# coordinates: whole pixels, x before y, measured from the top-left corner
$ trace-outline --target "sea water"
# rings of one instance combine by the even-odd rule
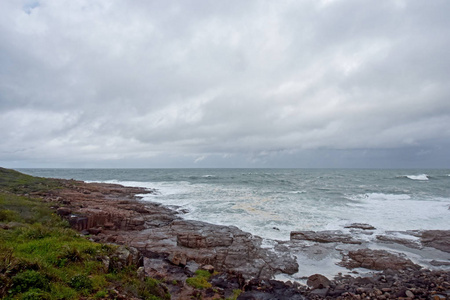
[[[19,169],[19,171],[37,176],[112,183],[156,189],[156,193],[143,195],[143,200],[162,203],[179,211],[184,218],[224,225],[234,225],[245,231],[269,239],[288,240],[291,231],[304,230],[345,230],[345,226],[354,223],[367,223],[377,228],[377,232],[429,229],[450,229],[450,170],[371,170],[349,169]]]

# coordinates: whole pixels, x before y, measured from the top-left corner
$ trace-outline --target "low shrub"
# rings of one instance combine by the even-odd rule
[[[27,270],[19,273],[12,277],[12,286],[9,292],[13,294],[23,293],[28,291],[32,289],[37,290],[44,290],[44,291],[49,289],[49,279],[38,271],[31,270]]]
[[[210,288],[212,285],[208,281],[212,274],[205,270],[197,270],[194,277],[188,278],[186,279],[186,283],[191,286],[198,289],[203,289]]]
[[[0,209],[0,222],[9,222],[16,221],[20,220],[20,216],[17,212],[7,209]]]
[[[93,285],[91,279],[85,275],[83,274],[77,274],[71,278],[69,282],[69,286],[70,286],[76,290],[80,291],[81,290],[85,290],[89,291],[92,290]]]

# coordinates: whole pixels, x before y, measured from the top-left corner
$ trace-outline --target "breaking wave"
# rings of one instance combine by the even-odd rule
[[[421,174],[419,175],[406,175],[406,177],[412,180],[417,180],[424,181],[429,180],[428,175],[426,174]]]

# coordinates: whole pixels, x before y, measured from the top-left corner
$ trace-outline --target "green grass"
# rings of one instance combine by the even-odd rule
[[[39,199],[24,195],[28,194],[33,191],[45,192],[58,187],[57,182],[36,178],[13,171],[0,168],[0,299],[98,299],[115,297],[109,293],[113,289],[119,290],[131,297],[138,297],[142,299],[170,299],[170,295],[161,283],[149,278],[144,281],[139,280],[136,271],[138,266],[130,266],[121,270],[114,270],[105,266],[102,259],[113,254],[116,247],[92,242],[79,235],[76,231],[69,228],[68,223],[55,214],[48,204]]]
[[[198,289],[204,289],[212,287],[211,283],[208,282],[208,281],[212,274],[209,272],[205,270],[197,270],[194,277],[191,277],[186,279],[186,283],[191,286]]]
[[[0,190],[7,191],[19,194],[26,194],[43,192],[47,192],[52,190],[61,188],[62,186],[60,180],[46,178],[36,177],[24,174],[17,171],[3,168],[0,167]]]

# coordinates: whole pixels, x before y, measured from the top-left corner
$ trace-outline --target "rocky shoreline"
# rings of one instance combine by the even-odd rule
[[[364,236],[373,234],[374,228],[367,224],[350,224],[350,233],[339,231],[292,231],[290,241],[270,241],[270,248],[263,239],[245,232],[234,226],[223,226],[183,219],[178,212],[156,203],[140,202],[138,195],[155,191],[112,184],[91,183],[69,180],[60,180],[65,188],[37,195],[52,203],[58,214],[67,219],[71,226],[95,241],[123,245],[136,249],[141,258],[144,275],[163,279],[173,299],[221,299],[234,297],[236,289],[242,291],[237,299],[394,299],[402,298],[435,299],[448,299],[450,295],[450,231],[439,230],[396,232],[376,236],[380,249],[370,248]],[[273,279],[300,273],[307,267],[302,258],[316,262],[334,259],[333,264],[349,270],[350,275],[342,272],[333,278],[317,274],[304,275],[305,285],[295,281],[282,281]],[[209,288],[197,289],[185,284],[186,279],[192,277],[197,269],[205,269],[212,273]],[[421,257],[420,265],[406,256],[405,251]]]

